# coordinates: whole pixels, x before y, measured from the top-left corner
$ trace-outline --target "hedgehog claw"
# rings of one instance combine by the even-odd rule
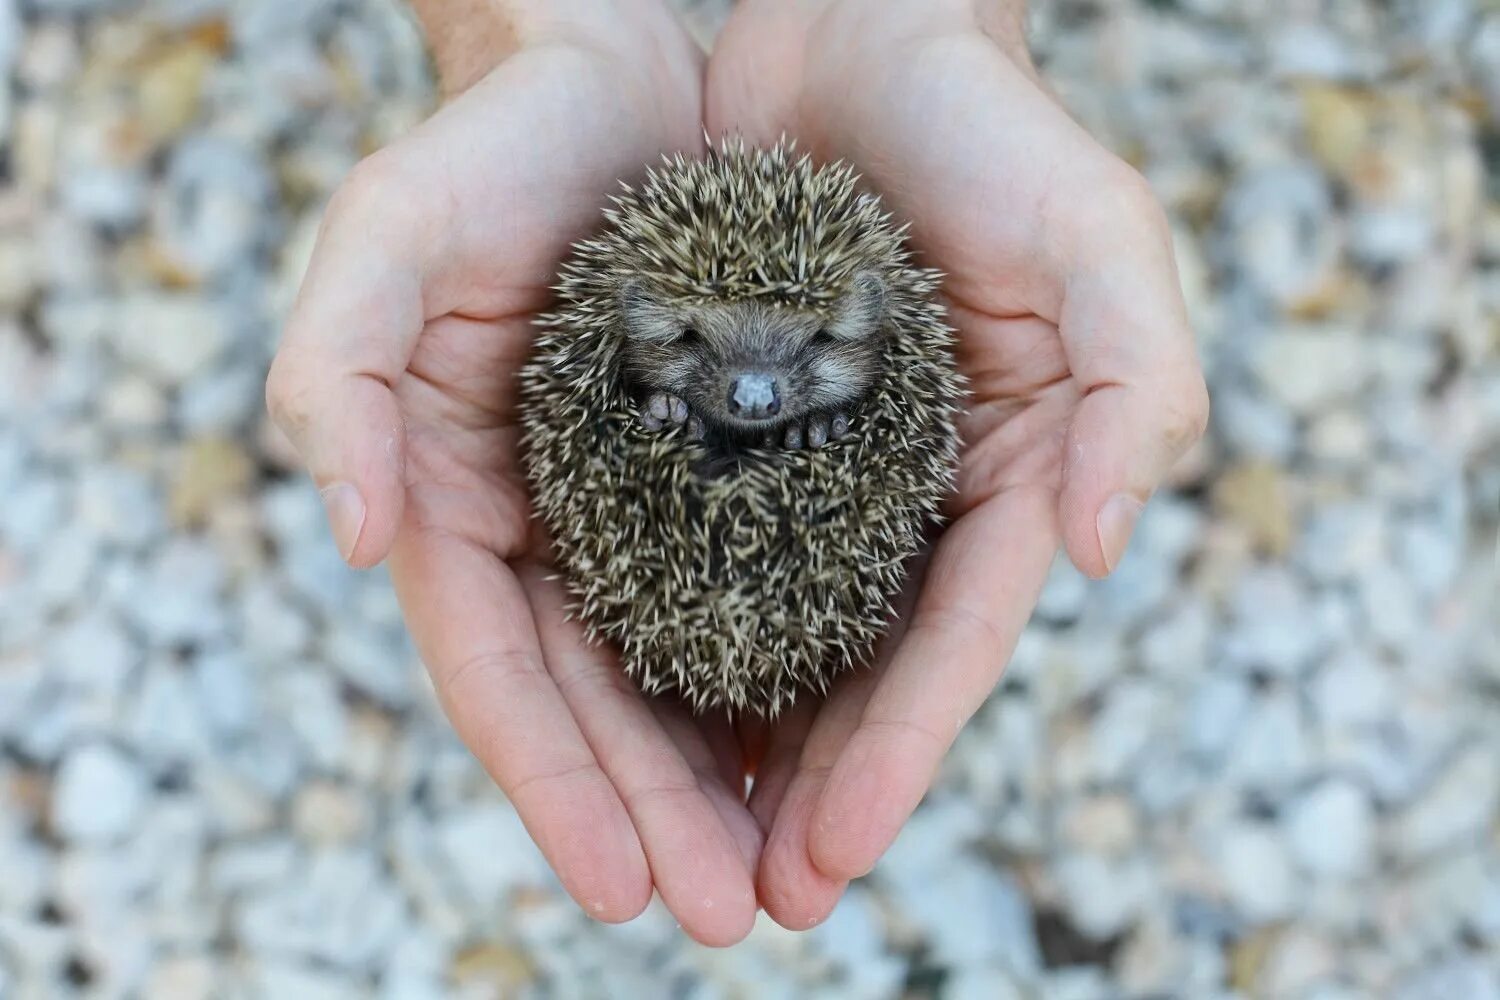
[[[817,449],[847,436],[849,428],[849,419],[846,414],[836,413],[831,415],[818,415],[801,422],[789,424],[780,429],[767,432],[760,442],[760,447],[796,450],[804,448]]]
[[[640,420],[647,430],[658,431],[669,424],[681,425],[689,421],[690,413],[686,402],[680,398],[664,392],[656,392],[648,398],[640,413]]]
[[[701,418],[694,416],[688,416],[686,419],[686,427],[688,436],[690,440],[698,441],[703,440],[706,435],[706,428]]]

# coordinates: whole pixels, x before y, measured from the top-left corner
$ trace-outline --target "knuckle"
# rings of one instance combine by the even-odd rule
[[[470,684],[496,690],[510,689],[536,682],[545,675],[545,667],[536,653],[531,651],[506,649],[502,650],[485,650],[463,659],[436,675],[435,683],[439,691],[446,699],[458,699]]]
[[[1114,206],[1119,218],[1127,223],[1165,234],[1169,229],[1169,222],[1165,210],[1149,182],[1142,173],[1122,160],[1115,160],[1110,181],[1110,188],[1113,192]]]
[[[291,434],[306,428],[312,419],[311,396],[304,384],[301,371],[294,357],[284,349],[274,358],[266,379],[266,404],[273,421],[284,431]]]
[[[1207,429],[1210,406],[1207,390],[1201,377],[1194,376],[1166,395],[1166,405],[1162,421],[1162,434],[1164,442],[1172,453],[1179,454],[1188,450],[1203,436]]]
[[[1154,242],[1170,247],[1170,220],[1147,179],[1130,164],[1111,154],[1092,159],[1072,172],[1067,183],[1058,187],[1048,198],[1045,210],[1060,234],[1071,241],[1075,248],[1116,251],[1120,233],[1148,234]]]
[[[459,210],[456,197],[430,153],[397,145],[377,151],[355,165],[325,205],[319,239],[335,238],[339,246],[365,246],[378,248],[384,256],[404,261],[414,254],[432,253],[439,249]]]
[[[324,228],[346,225],[365,226],[372,220],[400,220],[417,211],[412,194],[420,188],[406,180],[406,170],[399,155],[388,148],[374,153],[357,163],[330,197],[324,212]]]
[[[945,736],[922,722],[914,720],[893,717],[891,718],[866,720],[862,725],[866,738],[876,743],[899,744],[911,740],[924,744],[940,753],[952,742]]]

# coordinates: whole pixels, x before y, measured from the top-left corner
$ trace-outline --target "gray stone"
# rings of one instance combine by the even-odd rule
[[[1286,848],[1274,829],[1262,824],[1238,823],[1220,834],[1216,847],[1215,858],[1226,893],[1236,908],[1247,920],[1258,923],[1282,919],[1295,913],[1300,887]]]
[[[369,970],[396,941],[404,929],[405,913],[400,897],[381,874],[375,858],[359,851],[336,851],[317,854],[290,880],[249,896],[238,908],[233,922],[238,936],[250,949],[266,955],[301,956],[351,970]]]
[[[1134,770],[1136,762],[1155,735],[1152,724],[1162,717],[1163,694],[1159,686],[1131,678],[1123,678],[1106,692],[1103,705],[1088,733],[1089,758],[1086,771],[1097,780],[1110,781],[1122,778]]]
[[[1209,674],[1201,680],[1194,694],[1185,718],[1184,744],[1192,754],[1209,762],[1217,762],[1234,743],[1254,701],[1252,686],[1243,677],[1227,674]]]
[[[213,729],[221,740],[228,740],[249,733],[261,716],[261,692],[251,677],[250,669],[241,656],[234,652],[217,651],[204,654],[197,658],[193,678],[196,703],[195,710],[201,713],[207,725]]]
[[[945,981],[944,996],[948,1000],[1021,1000],[1028,995],[1010,972],[1000,968],[971,968],[958,971],[957,975]]]
[[[1313,414],[1353,397],[1364,388],[1369,377],[1369,356],[1366,344],[1359,332],[1348,328],[1303,326],[1287,328],[1266,334],[1255,351],[1253,365],[1263,391],[1295,414]]]
[[[936,879],[927,882],[927,891],[916,891],[913,883],[908,882],[900,896],[902,918],[920,924],[933,954],[943,966],[963,968],[994,963],[1023,975],[1035,975],[1042,967],[1040,951],[1036,940],[1030,904],[1015,881],[970,858],[960,857]]]
[[[178,538],[170,541],[155,553],[148,575],[131,592],[118,595],[130,617],[155,646],[169,648],[193,643],[205,644],[223,635],[226,628],[226,614],[220,600],[224,584],[224,568],[214,550],[201,542]]]
[[[51,816],[52,825],[62,837],[70,841],[93,844],[111,843],[124,838],[134,830],[149,797],[149,782],[137,762],[108,743],[92,743],[81,746],[67,755],[58,772]]]
[[[140,546],[160,536],[165,526],[159,492],[149,476],[140,471],[115,465],[102,465],[84,470],[77,484],[77,517],[81,524],[101,539],[131,546]]]
[[[114,343],[126,361],[160,385],[171,387],[187,381],[217,360],[228,345],[229,327],[213,302],[181,295],[140,293],[129,297],[120,303],[117,336]]]
[[[900,987],[906,972],[905,965],[888,954],[889,944],[884,923],[876,902],[868,890],[851,886],[827,920],[809,932],[817,948],[837,967],[841,990],[848,994],[872,997],[886,995]]]
[[[1042,619],[1060,622],[1069,622],[1077,619],[1085,605],[1088,593],[1088,580],[1073,565],[1064,552],[1060,553],[1054,561],[1046,584],[1039,599],[1036,612]]]
[[[465,902],[474,912],[487,913],[502,905],[513,890],[523,886],[551,886],[555,880],[513,809],[505,805],[476,805],[441,817],[434,833],[439,853],[447,865],[454,885],[459,887]]]
[[[264,404],[264,379],[259,369],[228,368],[195,378],[181,389],[176,408],[177,418],[186,430],[199,435],[226,435],[236,432],[260,413]]]
[[[1328,279],[1340,248],[1340,233],[1333,221],[1330,189],[1321,172],[1308,165],[1287,163],[1266,166],[1246,173],[1227,194],[1224,209],[1224,223],[1234,251],[1252,288],[1283,307],[1312,294]],[[1305,373],[1296,372],[1293,376],[1305,379]]]
[[[273,181],[256,151],[225,136],[199,133],[184,137],[176,143],[154,212],[153,225],[164,250],[175,258],[190,262],[196,273],[205,278],[228,274],[259,249],[258,244],[266,238]]]
[[[1368,794],[1352,781],[1334,778],[1326,780],[1311,788],[1292,803],[1286,818],[1286,833],[1293,857],[1300,867],[1312,874],[1337,878],[1351,878],[1369,874],[1375,867],[1375,816]]]
[[[1289,460],[1298,443],[1298,432],[1294,415],[1264,396],[1231,387],[1214,395],[1212,418],[1217,431],[1235,451],[1248,456],[1281,462]]]
[[[1492,744],[1481,742],[1467,748],[1448,763],[1422,796],[1397,816],[1391,830],[1391,847],[1405,858],[1428,857],[1477,837],[1493,824],[1500,802],[1500,755]]]
[[[128,677],[141,661],[139,648],[115,616],[103,610],[94,610],[58,629],[47,646],[47,660],[54,677],[76,691],[104,699],[116,699],[123,695]]]
[[[144,177],[138,171],[102,165],[88,165],[70,169],[61,180],[61,202],[67,211],[93,224],[109,229],[124,231],[135,227],[144,215],[147,189]]]
[[[1340,652],[1319,670],[1311,685],[1313,704],[1321,724],[1328,732],[1374,726],[1384,719],[1392,707],[1394,685],[1391,672],[1364,650],[1351,647]]]
[[[1153,904],[1158,880],[1148,861],[1138,856],[1116,861],[1078,851],[1063,857],[1055,865],[1055,875],[1066,910],[1072,922],[1083,935],[1095,940],[1104,940],[1122,932]]]
[[[1463,997],[1467,1000],[1497,1000],[1500,996],[1500,988],[1495,971],[1476,958],[1463,957],[1444,960],[1413,974],[1401,982],[1394,995],[1394,1000],[1433,1000],[1450,997]]]
[[[1205,601],[1190,597],[1174,604],[1164,616],[1145,630],[1138,644],[1138,654],[1145,668],[1158,676],[1188,679],[1197,678],[1208,664],[1211,636],[1217,627],[1212,613]]]
[[[1284,689],[1265,693],[1254,701],[1226,758],[1224,776],[1235,782],[1268,794],[1279,795],[1296,783],[1313,765],[1313,734],[1300,700]]]
[[[1299,675],[1312,664],[1325,642],[1306,590],[1299,579],[1280,566],[1249,571],[1241,577],[1232,597],[1233,624],[1223,641],[1226,659],[1244,669],[1268,671],[1280,675]]]
[[[211,738],[207,722],[199,712],[190,677],[176,666],[158,660],[148,665],[137,692],[125,716],[124,728],[143,757],[160,767],[187,763],[211,754]]]

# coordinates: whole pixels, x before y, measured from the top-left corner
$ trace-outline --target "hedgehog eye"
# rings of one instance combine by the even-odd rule
[[[701,333],[694,327],[690,325],[682,328],[679,338],[682,342],[691,344],[701,339]]]

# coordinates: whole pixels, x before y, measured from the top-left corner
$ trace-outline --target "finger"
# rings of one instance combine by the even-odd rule
[[[273,418],[299,452],[323,495],[334,537],[343,558],[361,569],[383,560],[392,545],[403,515],[405,431],[392,387],[406,368],[424,323],[421,274],[424,234],[433,221],[407,198],[390,199],[393,182],[378,161],[374,167],[361,165],[330,202],[310,262],[267,380],[267,404]]]
[[[904,635],[930,560],[925,552],[912,560],[906,585],[896,601],[889,628],[875,649],[872,668],[862,669],[837,679],[829,696],[821,702],[808,699],[801,700],[773,726],[759,726],[757,736],[765,743],[749,803],[750,810],[764,830],[770,831],[793,780],[808,770],[825,774],[855,729],[883,668]]]
[[[686,713],[692,720],[694,733],[708,753],[719,782],[743,803],[747,789],[746,754],[741,744],[735,719],[726,711],[710,711],[696,716]]]
[[[797,64],[804,56],[801,41],[814,17],[813,4],[805,3],[741,4],[720,31],[705,73],[705,126],[710,136],[737,135],[756,145],[772,145],[796,123],[801,74]],[[756,38],[784,39],[784,44],[772,46],[756,45]]]
[[[821,706],[794,709],[791,726],[774,752],[776,759],[752,796],[751,807],[769,833],[757,879],[761,905],[772,918],[787,929],[804,930],[824,921],[842,897],[847,881],[826,876],[815,865],[808,851],[811,816],[832,766],[855,729],[879,675],[873,670],[864,670],[842,679]],[[810,719],[804,743],[797,735],[803,725],[797,714],[800,710]],[[800,753],[793,758],[787,752],[801,742]]]
[[[749,810],[763,831],[769,833],[780,805],[795,775],[819,706],[811,701],[797,703],[771,727],[764,728],[764,748],[761,752],[748,802]]]
[[[578,624],[566,619],[562,587],[534,565],[523,569],[523,580],[537,623],[544,657],[574,717],[629,814],[662,900],[690,936],[708,946],[726,946],[742,939],[754,925],[756,906],[751,871],[725,822],[702,788],[703,781],[717,781],[712,756],[699,740],[695,770],[605,647],[588,645]]]
[[[781,803],[763,855],[757,883],[761,906],[772,919],[789,930],[806,930],[826,920],[837,904],[847,886],[847,881],[826,876],[814,865],[808,853],[808,837],[813,809],[817,804],[821,772],[807,772],[794,779]]]
[[[753,883],[764,842],[764,834],[745,805],[743,773],[730,773],[729,751],[738,749],[733,740],[733,733],[723,716],[695,719],[683,704],[652,699],[649,703],[653,713],[698,778],[703,793],[715,810],[737,848],[753,893]]]
[[[1034,606],[1057,546],[1054,496],[1049,490],[1016,488],[997,495],[954,522],[939,542],[907,631],[829,776],[810,823],[808,852],[817,869],[830,879],[851,879],[870,871],[919,803],[958,732],[993,689]]]
[[[829,772],[857,728],[892,653],[903,639],[931,560],[925,551],[909,565],[909,577],[895,604],[890,628],[875,649],[874,666],[839,678],[824,703],[801,702],[774,732],[763,770],[752,793],[750,807],[763,827],[771,832],[763,857],[758,886],[767,913],[789,928],[804,929],[825,919],[841,897],[847,882],[829,878],[816,867],[809,852],[809,814],[823,793]]]
[[[1060,508],[1063,536],[1070,557],[1085,574],[1101,578],[1118,565],[1143,505],[1181,456],[1201,437],[1207,422],[1208,399],[1178,280],[1167,222],[1138,174],[1121,168],[1110,183],[1123,194],[1101,200],[1105,206],[1059,224],[1073,267],[1065,283],[1058,323],[1070,368],[1085,396],[1069,429]]]
[[[632,919],[651,901],[651,874],[633,823],[613,785],[600,767],[546,669],[529,606],[516,576],[491,553],[445,533],[423,530],[407,522],[392,553],[392,578],[414,640],[431,674],[441,703],[460,737],[510,799],[530,833],[571,896],[591,916],[610,923]]]

